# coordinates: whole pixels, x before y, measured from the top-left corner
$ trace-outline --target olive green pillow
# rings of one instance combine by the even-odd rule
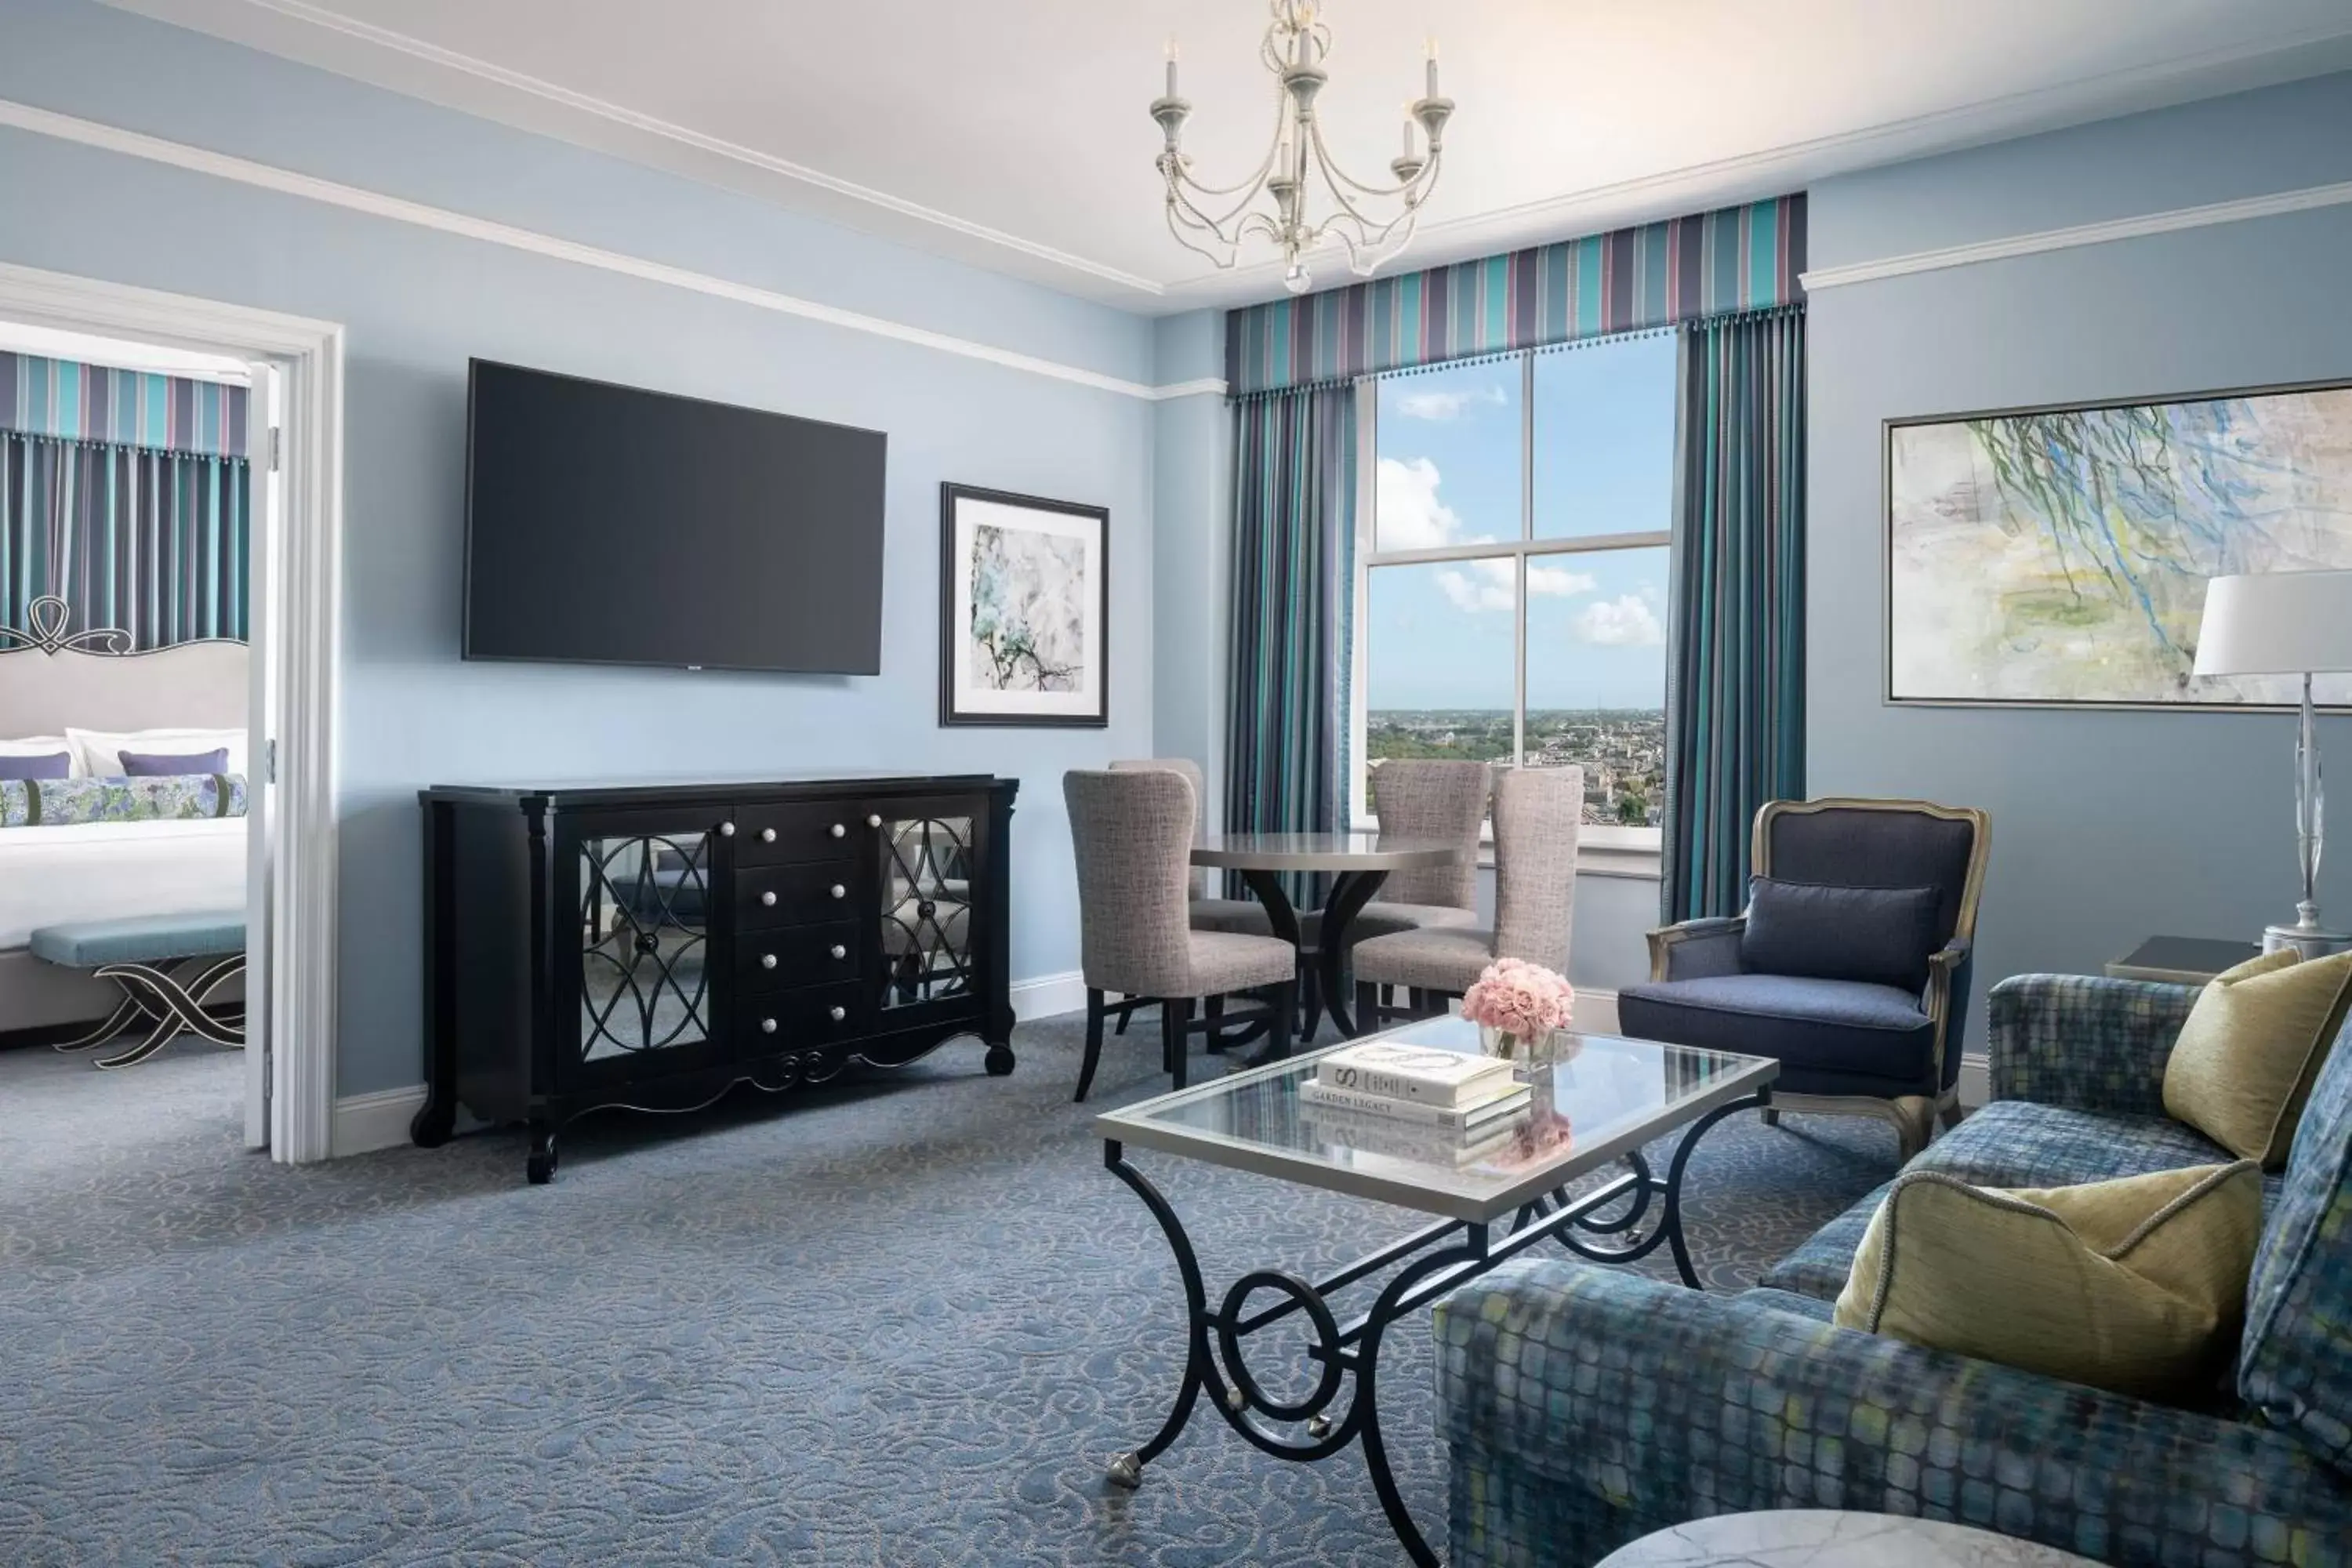
[[[2146,1397],[2194,1397],[2210,1391],[2236,1350],[2262,1216],[2260,1165],[2244,1160],[2061,1188],[2005,1190],[1975,1186],[1937,1171],[1915,1171],[1898,1178],[1867,1229],[1833,1314],[1838,1324],[2074,1382]]]
[[[2306,961],[2289,948],[2234,966],[2206,984],[2181,1029],[2165,1068],[2163,1105],[2170,1117],[2197,1129],[2231,1152],[2273,1170],[2283,1169],[2312,1086],[2352,1003],[2352,952]]]

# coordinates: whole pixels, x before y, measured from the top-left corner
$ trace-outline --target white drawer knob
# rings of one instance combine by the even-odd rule
[[[761,956],[761,963],[763,969],[772,971],[777,967],[778,962],[777,954],[766,953]]]
[[[866,826],[871,828],[879,827],[883,822],[879,815],[869,815],[866,820]]]
[[[846,951],[845,946],[841,944],[834,944],[831,949],[831,956],[836,960],[845,959]]]
[[[762,843],[774,843],[777,838],[777,831],[772,827],[769,827],[762,830],[759,836]]]
[[[761,902],[764,907],[773,907],[777,902],[777,895],[773,890],[761,892]]]
[[[772,1035],[777,1032],[778,1026],[776,1018],[762,1018],[761,1026],[763,1033]]]
[[[835,1005],[830,1010],[830,1016],[833,1020],[838,1022],[845,1019],[845,1008],[840,1005]]]
[[[846,833],[845,824],[835,823],[830,829],[830,836],[837,839],[845,837]]]
[[[831,896],[837,900],[845,897],[846,889],[843,884],[833,884],[830,889]]]
[[[736,826],[731,822],[723,822],[719,825],[719,831],[721,837],[731,837],[736,834]]]

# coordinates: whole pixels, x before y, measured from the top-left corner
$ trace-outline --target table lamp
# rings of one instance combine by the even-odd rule
[[[2325,930],[2320,923],[2315,886],[2322,851],[2324,803],[2312,689],[2314,673],[2352,670],[2352,569],[2218,576],[2208,584],[2194,668],[2198,677],[2295,673],[2303,678],[2296,752],[2296,821],[2302,891],[2295,924],[2266,927],[2263,943],[2265,952],[2294,946],[2309,958],[2352,945],[2352,936]]]

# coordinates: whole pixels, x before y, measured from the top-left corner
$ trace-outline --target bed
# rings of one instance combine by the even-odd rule
[[[119,998],[110,983],[35,960],[25,948],[29,931],[41,925],[136,914],[230,908],[247,903],[247,818],[90,822],[0,827],[0,1037],[104,1018]],[[104,631],[71,628],[58,600],[37,600],[21,626],[0,620],[0,739],[61,735],[69,729],[117,735],[167,730],[244,730],[249,697],[249,659],[245,643],[214,639],[132,654]]]

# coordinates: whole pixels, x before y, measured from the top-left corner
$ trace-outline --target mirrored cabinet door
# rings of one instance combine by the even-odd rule
[[[579,1043],[580,1058],[592,1064],[690,1049],[709,1043],[715,1037],[710,922],[716,906],[713,837],[709,832],[591,834],[579,844],[581,978]]]
[[[967,815],[909,815],[885,817],[879,827],[881,948],[883,962],[877,1001],[885,1010],[972,995],[976,983],[973,963],[973,820]]]

